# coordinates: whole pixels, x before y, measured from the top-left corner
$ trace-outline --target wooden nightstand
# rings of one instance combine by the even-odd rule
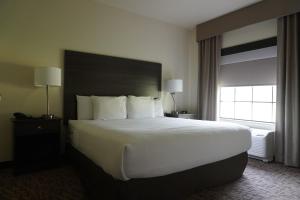
[[[179,113],[178,118],[191,119],[196,119],[196,115],[194,114],[190,114],[186,113],[188,114],[180,114]]]
[[[196,114],[178,114],[178,116],[173,116],[173,115],[169,113],[165,113],[165,116],[168,117],[178,118],[191,119],[196,119]]]
[[[14,156],[15,174],[32,171],[51,167],[58,164],[60,159],[61,147],[61,119],[54,119],[50,120],[42,119],[13,119],[14,143]]]

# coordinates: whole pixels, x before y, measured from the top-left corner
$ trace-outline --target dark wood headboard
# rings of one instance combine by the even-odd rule
[[[125,95],[147,96],[160,97],[161,87],[161,64],[152,62],[101,55],[65,50],[64,55],[64,120],[65,124],[69,119],[76,119],[77,117],[76,95],[116,96]]]

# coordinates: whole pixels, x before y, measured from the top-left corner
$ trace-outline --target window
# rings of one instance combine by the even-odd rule
[[[229,119],[246,120],[263,122],[274,123],[276,114],[276,86],[272,85],[265,85],[263,86],[250,86],[228,87],[221,87],[220,96],[220,103],[219,116],[220,118]]]

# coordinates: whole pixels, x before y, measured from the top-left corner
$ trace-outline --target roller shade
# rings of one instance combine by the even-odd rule
[[[276,85],[276,68],[277,64],[276,57],[272,57],[274,58],[269,58],[249,61],[230,64],[222,65],[221,67],[219,83],[222,86],[240,86],[263,85]]]
[[[277,46],[273,46],[269,47],[253,50],[239,53],[227,55],[221,57],[221,65],[224,65],[236,63],[249,61],[256,60],[264,59],[268,58],[272,58],[277,57]]]

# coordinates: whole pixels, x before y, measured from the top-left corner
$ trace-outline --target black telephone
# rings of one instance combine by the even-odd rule
[[[13,114],[16,119],[28,119],[33,117],[31,116],[29,116],[23,113],[19,112],[17,112],[13,113]]]

